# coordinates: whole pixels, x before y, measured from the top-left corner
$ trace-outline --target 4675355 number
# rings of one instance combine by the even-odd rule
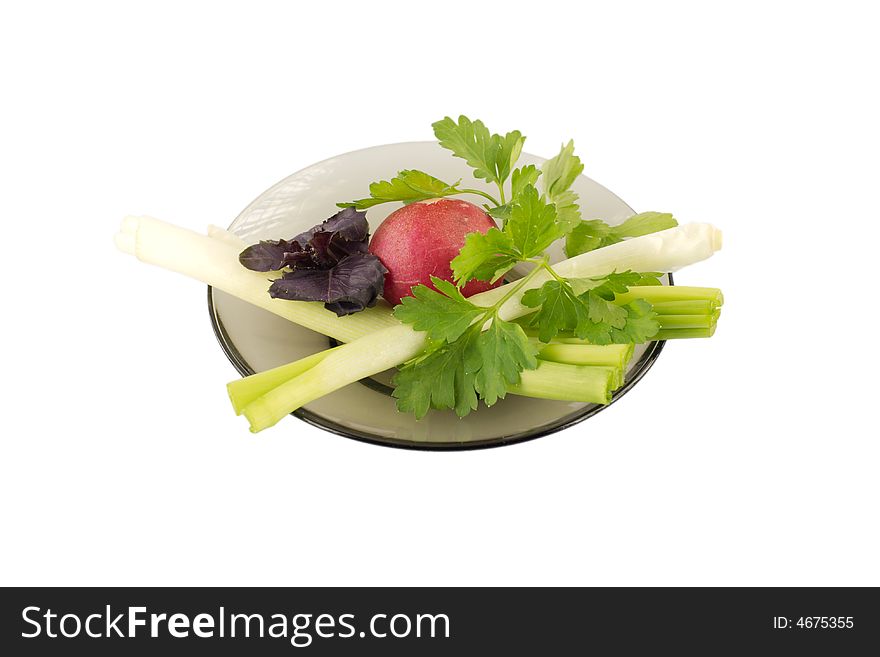
[[[854,617],[850,616],[844,617],[806,616],[799,617],[796,621],[783,616],[778,616],[773,618],[773,625],[775,629],[799,628],[800,629],[850,629],[854,627]]]

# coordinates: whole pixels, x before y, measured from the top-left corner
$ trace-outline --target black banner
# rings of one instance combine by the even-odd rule
[[[706,655],[738,649],[744,654],[863,654],[880,646],[880,598],[876,589],[802,588],[547,589],[543,588],[471,589],[451,588],[274,588],[266,589],[244,588],[26,588],[2,590],[0,647],[6,655],[60,655],[65,654],[114,655],[140,653],[170,655],[213,654],[282,655],[286,654],[339,655],[351,654],[418,655],[470,654],[477,651],[507,651],[513,654],[575,654],[601,648],[604,654],[631,654],[637,651]]]

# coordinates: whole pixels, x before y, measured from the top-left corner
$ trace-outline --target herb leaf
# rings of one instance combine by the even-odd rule
[[[465,243],[459,253],[450,263],[453,273],[453,278],[461,285],[474,278],[493,282],[497,280],[513,267],[519,259],[520,255],[514,246],[512,238],[508,233],[492,227],[485,233],[473,232],[466,235]]]
[[[645,342],[656,334],[660,327],[651,305],[641,300],[622,306],[613,303],[616,294],[626,292],[631,285],[641,284],[647,280],[657,280],[654,274],[644,274],[628,271],[600,277],[546,281],[542,287],[527,291],[522,298],[522,304],[539,310],[527,318],[528,326],[537,329],[539,340],[547,343],[561,331],[571,331],[579,338],[588,340],[594,344]]]
[[[425,355],[404,365],[394,377],[395,389],[393,395],[397,400],[397,410],[414,413],[419,420],[431,409],[453,409],[461,418],[476,409],[479,395],[488,407],[506,395],[507,387],[518,382],[523,369],[537,368],[536,350],[519,325],[494,318],[488,330],[482,331],[479,323],[472,326],[453,342],[443,343]]]
[[[567,145],[563,145],[557,155],[544,163],[542,167],[543,175],[541,182],[547,200],[556,205],[559,221],[564,232],[568,233],[577,225],[581,218],[579,207],[576,202],[579,196],[569,188],[585,168],[579,157],[574,154],[574,144],[572,139]]]
[[[528,316],[528,326],[537,329],[539,340],[548,344],[560,331],[571,331],[581,338],[586,338],[585,329],[590,323],[588,306],[574,292],[568,282],[556,280],[546,281],[540,288],[531,289],[525,292],[521,300],[526,307],[538,308],[537,312]]]
[[[385,274],[387,270],[376,256],[366,253],[357,253],[346,257],[330,269],[297,269],[283,274],[282,278],[275,280],[269,288],[269,295],[274,298],[303,301],[324,301],[326,309],[334,311],[338,316],[348,315],[374,305],[383,287]]]
[[[614,272],[605,276],[586,278],[577,278],[567,279],[579,296],[591,289],[599,297],[611,301],[615,298],[615,294],[627,292],[630,286],[639,285],[660,285],[658,278],[661,274],[654,272],[639,273],[628,270],[624,272]]]
[[[269,288],[269,295],[274,298],[303,301],[325,301],[325,307],[340,316],[357,312],[375,304],[378,295],[382,289],[386,270],[378,258],[368,253],[369,227],[365,213],[349,207],[342,210],[323,222],[289,240],[262,241],[243,250],[239,256],[239,261],[244,267],[256,271],[277,271],[287,269]]]
[[[399,410],[414,412],[420,419],[430,407],[454,409],[461,417],[476,408],[478,394],[488,406],[506,395],[507,386],[518,383],[521,370],[537,368],[536,350],[518,324],[501,320],[495,314],[495,308],[481,308],[468,301],[454,285],[436,278],[431,281],[438,288],[436,292],[425,286],[413,287],[413,297],[405,297],[395,309],[395,317],[426,333],[434,348],[425,355],[406,364],[395,376],[395,396]],[[486,320],[492,322],[486,331],[481,331]]]
[[[599,220],[580,221],[571,231],[566,238],[565,250],[568,257],[572,257],[576,255],[617,243],[627,238],[636,237],[678,226],[678,223],[670,213],[647,212],[634,215],[617,226],[610,226],[603,221]]]
[[[527,259],[540,255],[551,244],[562,235],[557,219],[556,208],[540,197],[535,187],[530,185],[525,185],[512,207],[510,217],[503,230],[511,236],[515,247],[521,255],[521,259]]]
[[[478,402],[474,386],[475,372],[469,365],[476,353],[473,347],[479,332],[479,327],[472,327],[456,341],[443,344],[419,358],[406,364],[394,375],[393,382],[395,386],[393,395],[397,400],[398,411],[413,413],[418,420],[424,417],[430,408],[453,409],[461,417],[476,409]]]
[[[514,170],[511,177],[511,191],[512,201],[516,201],[525,190],[527,186],[535,186],[542,172],[534,165],[528,165]]]
[[[459,193],[457,187],[460,183],[449,184],[420,170],[401,170],[395,177],[388,181],[381,180],[370,184],[370,197],[343,203],[337,203],[338,207],[353,207],[362,210],[387,202],[401,202],[408,204],[435,198],[448,196]]]
[[[412,288],[412,296],[403,297],[400,304],[394,309],[394,315],[401,321],[412,325],[414,329],[427,332],[430,339],[451,342],[457,340],[479,316],[485,313],[485,309],[476,306],[465,298],[456,286],[443,279],[430,277],[438,292],[424,285],[417,285]]]
[[[651,304],[643,299],[637,299],[622,307],[627,315],[623,328],[613,328],[611,332],[612,342],[617,343],[642,343],[647,341],[657,334],[660,328],[658,317]]]
[[[515,323],[501,320],[496,317],[488,329],[481,332],[476,341],[476,348],[480,356],[480,366],[476,373],[474,385],[481,398],[487,406],[492,406],[499,398],[504,399],[508,385],[519,383],[521,370],[537,368],[537,349],[528,339],[521,326]]]
[[[442,147],[452,151],[454,155],[463,159],[474,169],[474,176],[501,186],[509,176],[512,168],[521,153],[525,139],[519,131],[512,131],[503,136],[492,134],[480,120],[472,121],[462,114],[457,122],[448,116],[432,124],[435,135]]]
[[[562,235],[556,219],[556,210],[554,205],[546,203],[532,184],[524,183],[515,200],[509,206],[509,214],[502,230],[492,228],[484,234],[472,233],[466,236],[465,244],[451,264],[456,282],[460,287],[472,278],[495,281],[520,261],[540,255],[548,246]],[[527,171],[524,176],[529,177],[535,175]]]
[[[678,224],[671,213],[663,213],[650,211],[637,214],[630,217],[619,225],[612,227],[612,231],[617,237],[622,239],[636,237],[656,232],[677,226]]]

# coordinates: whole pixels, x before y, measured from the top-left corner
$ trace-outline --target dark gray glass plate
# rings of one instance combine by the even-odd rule
[[[381,445],[426,450],[464,450],[508,445],[544,436],[576,424],[608,407],[599,405],[534,399],[509,395],[491,408],[482,407],[461,420],[451,412],[431,411],[421,422],[396,410],[388,385],[391,373],[385,373],[345,387],[311,403],[292,414],[306,422],[341,436]],[[338,200],[362,197],[371,181],[390,178],[401,168],[420,168],[446,180],[468,179],[468,186],[483,187],[472,181],[467,165],[432,142],[415,142],[374,147],[341,155],[316,164],[289,176],[262,194],[241,213],[229,229],[247,242],[295,235],[331,215]],[[331,345],[325,337],[219,291],[207,289],[211,323],[222,348],[238,372],[244,376],[310,355]],[[586,217],[600,217],[614,225],[634,213],[619,197],[582,175],[575,184]],[[661,351],[665,342],[654,342],[638,347],[628,370],[625,384],[615,393],[612,403],[619,399],[643,377]],[[399,205],[389,204],[372,208],[367,214],[373,230]],[[523,153],[522,164],[540,164],[543,159]],[[550,255],[554,261],[563,258],[560,245],[553,245]],[[283,423],[272,431],[286,430]]]

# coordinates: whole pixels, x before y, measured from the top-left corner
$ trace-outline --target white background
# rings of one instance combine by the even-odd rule
[[[599,3],[543,2],[23,3],[0,10],[0,208],[2,212],[3,371],[0,581],[4,584],[286,584],[878,585],[877,330],[878,152],[877,21],[868,3]],[[368,145],[431,138],[430,122],[458,112],[481,118],[497,131],[521,129],[533,154],[552,155],[563,139],[574,138],[589,174],[639,210],[672,210],[681,221],[710,221],[725,229],[725,249],[712,260],[680,273],[679,283],[723,287],[728,303],[714,339],[671,344],[651,372],[622,402],[578,427],[547,438],[499,450],[443,454],[384,449],[330,435],[291,419],[255,438],[230,411],[223,384],[235,375],[211,334],[203,286],[137,262],[114,251],[111,238],[124,214],[149,214],[199,230],[209,223],[225,224],[267,186],[313,161]]]

